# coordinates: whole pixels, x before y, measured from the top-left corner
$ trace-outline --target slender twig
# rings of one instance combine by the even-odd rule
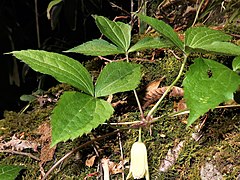
[[[119,146],[121,154],[121,159],[122,163],[124,160],[124,157],[122,144],[121,139],[121,134],[119,131],[118,136],[119,142]],[[124,180],[125,179],[124,174],[124,163],[123,163],[122,170],[122,179]]]
[[[149,112],[146,118],[148,120],[150,120],[150,118],[154,113],[159,105],[165,97],[170,91],[175,84],[177,83],[181,76],[185,66],[187,59],[188,55],[184,54],[184,59],[179,72],[177,77],[176,78],[172,83],[167,89],[158,101],[154,106]]]
[[[195,18],[193,23],[192,26],[192,28],[195,24],[198,18],[199,14],[199,13],[204,2],[204,0],[202,0],[196,12]]]
[[[163,115],[158,117],[153,118],[150,123],[151,123],[151,124],[156,122],[164,118],[169,117],[173,117],[181,115],[188,114],[190,113],[190,110],[189,109],[186,109],[179,111],[168,114]],[[230,105],[218,106],[214,109],[229,108],[240,108],[240,104],[236,104],[238,105]]]
[[[133,121],[131,122],[124,122],[110,123],[103,123],[101,124],[110,125],[130,125],[139,123],[142,121]]]
[[[42,179],[43,180],[45,180],[56,167],[60,165],[63,161],[76,152],[80,149],[87,146],[92,144],[93,142],[98,141],[99,141],[106,138],[107,137],[111,136],[121,131],[122,130],[117,130],[113,132],[112,132],[96,138],[89,141],[81,145],[69,152],[65,155],[57,162],[52,166]]]
[[[21,152],[12,150],[0,150],[0,153],[11,153],[21,155],[27,156],[38,161],[40,161],[40,159],[39,158],[35,156],[30,153]]]

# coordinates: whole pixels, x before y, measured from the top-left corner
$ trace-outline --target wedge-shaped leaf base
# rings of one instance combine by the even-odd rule
[[[141,65],[137,64],[130,63],[124,62],[114,62],[106,65],[100,74],[97,80],[95,90],[95,97],[105,96],[107,95],[114,94],[114,93],[127,91],[135,89],[140,82],[141,76]]]
[[[21,51],[15,51],[11,52],[15,57],[21,60],[30,66],[33,70],[46,74],[50,75],[57,79],[59,81],[65,83],[67,83],[91,95],[94,95],[94,89],[92,79],[90,74],[84,66],[80,63],[73,59],[63,55],[57,53],[49,52],[41,50],[23,50]]]
[[[207,59],[199,58],[194,60],[194,64],[190,66],[189,70],[186,74],[186,76],[183,82],[184,90],[184,97],[187,103],[187,106],[190,110],[190,114],[188,120],[188,126],[192,124],[195,120],[205,113],[210,109],[213,109],[221,103],[233,98],[233,94],[237,89],[240,83],[240,76],[235,72],[223,65],[215,61]]]
[[[64,52],[71,52],[80,53],[85,55],[96,56],[104,56],[109,55],[120,54],[125,53],[122,49],[102,39],[94,39],[96,40],[89,41],[78,46],[73,48],[66,51]]]
[[[107,102],[101,99],[98,99],[88,95],[82,93],[76,92],[65,92],[61,97],[57,105],[53,111],[53,115],[51,116],[52,134],[52,147],[56,144],[61,141],[65,141],[69,139],[74,139],[86,133],[89,133],[92,129],[96,127],[110,118],[114,111],[111,105]]]
[[[3,180],[15,180],[18,175],[20,171],[21,170],[25,168],[22,166],[6,165],[0,165],[0,179]]]

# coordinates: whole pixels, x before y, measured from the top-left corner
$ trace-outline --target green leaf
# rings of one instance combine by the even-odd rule
[[[175,32],[174,31],[172,27],[164,22],[164,21],[156,19],[157,18],[153,18],[143,15],[138,15],[141,20],[146,22],[147,23],[151,26],[167,39],[169,40],[176,46],[181,50],[183,51],[184,49],[183,43],[179,38],[177,33]]]
[[[231,40],[232,37],[220,31],[210,29],[206,27],[194,27],[188,29],[185,34],[185,42],[186,50],[189,52],[195,52],[197,51],[202,52],[219,53],[229,55],[240,55],[240,47],[234,44],[229,42],[224,42]]]
[[[227,55],[240,55],[240,46],[238,46],[232,43],[228,42],[223,42],[215,41],[210,44],[206,44],[198,47],[199,48],[194,50],[199,51],[200,49],[201,53],[203,49],[206,53],[206,51],[210,53],[224,54]]]
[[[33,102],[32,101],[36,100],[36,97],[32,95],[21,95],[20,98],[21,101]]]
[[[51,19],[51,17],[50,12],[53,7],[54,6],[62,2],[62,0],[53,0],[48,4],[47,11],[47,18],[50,19]]]
[[[27,64],[33,69],[42,73],[51,75],[59,81],[65,83],[67,83],[91,95],[94,95],[94,89],[92,79],[89,73],[85,67],[80,63],[73,59],[63,55],[56,53],[49,52],[40,50],[24,50],[20,51],[15,51],[11,52],[15,57],[21,60]]]
[[[18,175],[21,170],[25,168],[23,166],[7,165],[0,165],[0,179],[5,180],[15,180],[15,179]]]
[[[128,51],[129,52],[139,51],[141,50],[155,48],[159,48],[170,47],[174,45],[168,41],[164,39],[162,39],[158,37],[147,37],[143,38],[143,39],[139,41],[131,47]]]
[[[94,39],[96,40],[89,41],[78,46],[73,48],[66,51],[64,52],[70,52],[81,53],[86,55],[97,56],[103,56],[110,55],[126,53],[123,50],[108,42],[102,39]]]
[[[135,64],[124,62],[114,62],[106,65],[100,74],[97,80],[95,88],[95,97],[105,96],[107,95],[114,94],[114,93],[127,91],[135,89],[140,82],[141,76],[141,69],[140,71],[141,66],[139,64]]]
[[[235,72],[223,65],[215,61],[207,59],[199,58],[194,60],[194,64],[190,66],[189,70],[186,74],[186,76],[183,82],[184,90],[184,97],[186,100],[187,106],[190,110],[190,114],[188,120],[188,126],[192,124],[195,120],[205,113],[210,109],[213,109],[221,103],[233,98],[233,94],[237,89],[240,83],[240,76]]]
[[[61,97],[57,105],[54,109],[51,117],[52,133],[52,147],[56,144],[61,141],[65,141],[69,139],[74,139],[86,133],[89,133],[92,129],[96,127],[110,118],[114,111],[111,105],[107,102],[101,99],[98,99],[88,95],[82,93],[76,92],[65,92]]]
[[[105,17],[101,16],[94,16],[95,18],[96,23],[102,34],[106,36],[109,39],[116,45],[121,48],[122,48],[126,53],[130,45],[131,37],[131,26],[127,24],[120,22],[114,22]]]
[[[213,30],[206,27],[191,27],[193,28],[189,28],[185,33],[185,41],[184,43],[187,49],[189,46],[190,48],[195,49],[200,48],[200,50],[202,46],[209,45],[216,41],[227,41],[231,40],[231,36],[226,34],[222,32],[217,30]]]
[[[235,71],[240,70],[240,56],[236,56],[238,57],[235,57],[232,63],[233,71]]]

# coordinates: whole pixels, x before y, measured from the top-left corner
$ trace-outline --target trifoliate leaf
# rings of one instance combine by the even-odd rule
[[[103,56],[110,55],[126,53],[123,50],[112,44],[102,39],[94,39],[96,40],[89,41],[78,46],[73,48],[66,51],[64,52],[70,52],[81,53],[85,55],[96,56]]]
[[[25,168],[22,166],[6,165],[0,165],[0,179],[5,180],[15,180],[21,170]]]
[[[65,92],[61,97],[57,105],[54,109],[51,117],[52,133],[52,147],[56,144],[61,141],[65,141],[69,139],[74,139],[86,133],[89,133],[92,129],[96,127],[110,118],[114,111],[111,105],[106,101],[99,99],[93,97],[82,93],[76,92]]]
[[[138,15],[140,19],[148,24],[153,28],[156,30],[164,37],[168,40],[169,40],[176,46],[181,50],[183,51],[184,49],[183,43],[179,38],[177,33],[175,32],[174,31],[172,27],[164,22],[164,21],[156,19],[157,18],[153,18],[143,15]]]
[[[116,22],[112,21],[105,17],[101,16],[94,16],[96,23],[102,34],[106,36],[109,39],[116,45],[124,50],[126,53],[130,45],[131,35],[131,26],[127,24],[120,22]]]
[[[124,62],[114,62],[106,65],[100,74],[97,80],[95,90],[95,97],[105,96],[107,95],[114,94],[114,93],[127,91],[135,89],[140,82],[141,76],[141,70],[140,72],[141,65],[137,64],[130,63]]]
[[[173,46],[173,44],[165,39],[162,39],[158,37],[147,37],[143,38],[143,39],[139,41],[131,47],[128,51],[129,52],[140,51],[140,50],[156,48],[160,48],[169,47]]]
[[[58,81],[69,84],[91,95],[95,94],[94,93],[94,89],[92,79],[90,74],[84,66],[80,63],[73,59],[63,55],[57,53],[49,52],[41,50],[23,50],[21,51],[15,51],[11,52],[15,57],[21,60],[30,66],[33,70],[46,74],[50,75],[57,79]]]
[[[240,56],[236,56],[238,57],[235,57],[232,63],[233,71],[235,71],[240,70]]]
[[[194,60],[194,64],[190,66],[189,70],[186,74],[186,76],[183,82],[184,90],[184,97],[186,100],[187,106],[190,110],[190,114],[188,120],[188,126],[192,124],[195,120],[205,113],[210,109],[213,109],[221,103],[233,98],[233,94],[237,89],[240,83],[240,76],[235,72],[223,65],[215,61],[207,59],[199,58]]]

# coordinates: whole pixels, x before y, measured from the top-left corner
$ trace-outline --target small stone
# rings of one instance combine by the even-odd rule
[[[206,162],[204,166],[201,167],[200,175],[201,179],[202,180],[222,180],[223,178],[222,174],[220,173],[212,163],[213,162]]]

